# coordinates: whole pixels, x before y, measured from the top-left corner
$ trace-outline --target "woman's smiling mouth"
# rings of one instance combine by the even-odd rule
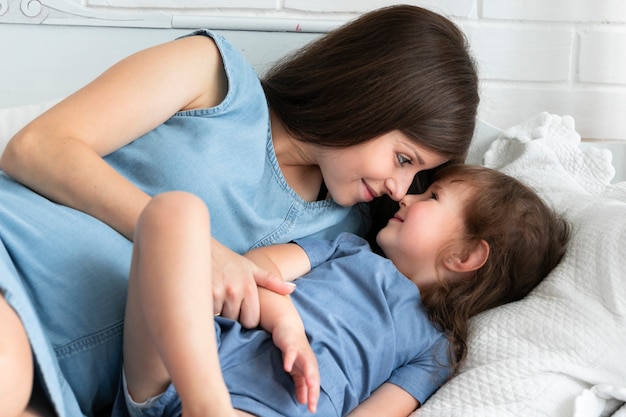
[[[364,186],[364,197],[366,202],[369,202],[375,199],[379,195],[364,181],[366,180],[362,180],[362,182]]]

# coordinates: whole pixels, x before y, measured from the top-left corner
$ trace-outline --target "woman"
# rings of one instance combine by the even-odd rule
[[[367,226],[360,206],[383,194],[401,200],[417,172],[465,157],[472,136],[478,101],[476,72],[462,33],[447,19],[418,7],[400,6],[373,11],[322,38],[275,68],[261,81],[232,44],[206,30],[132,55],[28,125],[10,141],[1,159],[0,194],[0,273],[4,298],[3,316],[16,322],[17,340],[27,341],[37,360],[22,358],[35,371],[18,387],[10,377],[0,379],[0,393],[13,388],[27,398],[33,381],[43,385],[59,415],[94,414],[110,405],[117,387],[125,297],[133,234],[138,216],[154,194],[170,190],[189,191],[203,199],[219,222],[212,223],[215,313],[240,320],[244,326],[253,327],[260,320],[256,284],[285,294],[292,289],[239,255],[250,248],[312,235],[331,237],[342,231],[363,233]]]

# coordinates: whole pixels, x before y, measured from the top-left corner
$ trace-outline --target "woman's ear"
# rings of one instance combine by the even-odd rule
[[[469,272],[476,271],[484,265],[488,258],[490,250],[489,244],[485,240],[481,240],[472,247],[469,252],[460,252],[452,251],[450,255],[446,258],[445,263],[447,268],[455,272]]]

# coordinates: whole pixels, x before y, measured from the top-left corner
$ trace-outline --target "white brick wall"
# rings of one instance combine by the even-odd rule
[[[626,85],[626,28],[622,27],[614,28],[607,28],[603,26],[587,28],[579,32],[580,42],[580,53],[578,61],[579,64],[578,81],[586,83],[619,84]]]
[[[578,130],[586,139],[626,139],[626,0],[424,0],[406,2],[427,7],[450,16],[467,34],[478,63],[482,85],[481,118],[500,127],[508,127],[539,111],[574,115]],[[398,2],[381,0],[67,0],[55,0],[55,5],[61,3],[72,4],[78,8],[108,15],[136,13],[166,15],[158,24],[189,27],[200,24],[272,29],[325,31],[365,11]],[[23,21],[24,17],[11,15],[11,7],[34,9],[52,2],[48,0],[8,0],[9,13],[5,13],[7,1],[0,1],[0,21]]]
[[[622,23],[626,21],[626,3],[622,0],[483,0],[483,11],[482,16],[485,18],[533,21],[582,22],[609,22]]]
[[[481,69],[483,89],[482,117],[499,126],[507,126],[528,115],[544,110],[559,114],[570,114],[574,116],[578,130],[585,139],[626,139],[626,2],[618,0],[484,0],[476,18],[461,22],[470,38]]]

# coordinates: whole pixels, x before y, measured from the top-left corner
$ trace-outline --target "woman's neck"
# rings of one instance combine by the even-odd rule
[[[290,135],[284,127],[280,119],[274,112],[270,110],[270,119],[273,145],[277,161],[284,177],[288,185],[305,201],[316,201],[320,192],[322,186],[323,180],[321,172],[315,160],[314,146],[300,141]]]
[[[270,111],[270,118],[273,144],[277,159],[282,168],[284,166],[304,166],[317,165],[314,159],[314,156],[310,144],[300,141],[294,137],[285,129],[283,124],[279,117],[272,111]]]

